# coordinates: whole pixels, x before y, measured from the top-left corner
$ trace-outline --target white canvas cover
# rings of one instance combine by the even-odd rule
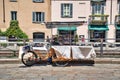
[[[72,58],[75,59],[84,59],[95,58],[96,56],[96,54],[94,48],[91,46],[52,46],[55,50],[57,56],[61,56],[65,58],[71,58],[71,54],[72,56]]]
[[[65,58],[70,58],[70,46],[52,46],[53,49],[54,47],[56,55],[60,57],[61,56]]]
[[[95,58],[96,56],[96,54],[94,48],[91,46],[72,46],[72,51],[73,59],[84,59]]]

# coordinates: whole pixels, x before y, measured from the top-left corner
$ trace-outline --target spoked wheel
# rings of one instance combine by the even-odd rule
[[[57,66],[64,67],[68,65],[69,64],[68,61],[55,61],[55,65]]]
[[[22,56],[22,63],[27,66],[31,66],[35,64],[37,59],[37,55],[32,51],[28,51],[27,53],[23,53]]]

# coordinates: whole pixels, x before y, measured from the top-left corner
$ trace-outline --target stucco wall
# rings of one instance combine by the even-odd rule
[[[5,0],[5,18],[6,22],[4,24],[5,29],[7,29],[9,27],[11,18],[11,11],[17,11],[17,20],[19,21],[19,25],[22,30],[30,37],[28,38],[33,38],[33,32],[44,32],[46,37],[48,35],[49,37],[50,31],[50,30],[45,28],[47,27],[46,26],[40,23],[32,23],[32,12],[36,11],[37,12],[45,12],[45,22],[51,21],[50,20],[51,14],[50,10],[51,10],[50,0],[44,0],[44,3],[35,3],[31,1],[33,0],[17,0],[17,2],[10,2],[10,0]],[[0,5],[3,5],[2,4],[2,0],[0,0]],[[1,11],[3,7],[2,6],[0,8],[0,12]],[[0,17],[4,16],[2,15],[4,14],[0,14]],[[2,20],[1,18],[0,20]],[[1,23],[0,25],[2,25]]]
[[[51,14],[52,12],[51,17],[52,21],[87,21],[88,19],[88,17],[90,13],[90,1],[85,1],[87,0],[83,1],[78,1],[80,0],[76,1],[68,1],[70,0],[66,1],[66,0],[64,1],[60,0],[62,1],[52,0],[51,6],[52,10],[51,8]],[[72,3],[73,5],[73,17],[71,18],[61,18],[61,4],[64,3]]]
[[[107,37],[109,40],[106,41],[109,42],[115,42],[115,40],[110,40],[110,39],[114,39],[115,37],[115,32],[116,30],[114,25],[108,25],[109,29],[109,31],[107,33]]]

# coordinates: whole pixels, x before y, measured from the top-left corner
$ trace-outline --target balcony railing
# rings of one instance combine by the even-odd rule
[[[108,15],[90,15],[89,18],[89,25],[107,25],[108,19]]]
[[[115,18],[115,23],[116,25],[120,25],[120,14],[118,15],[116,15]]]

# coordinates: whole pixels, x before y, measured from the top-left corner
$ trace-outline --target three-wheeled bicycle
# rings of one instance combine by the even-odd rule
[[[29,45],[23,46],[20,50],[20,54],[19,52],[21,59],[22,63],[27,66],[31,66],[38,62],[46,61],[47,63],[56,65],[57,66],[66,66],[68,65],[70,61],[74,60],[85,59],[95,58],[96,56],[96,54],[93,47],[91,46],[68,46],[64,45],[64,46],[57,45],[51,46],[50,43],[46,42],[44,43],[35,43],[31,45]]]

